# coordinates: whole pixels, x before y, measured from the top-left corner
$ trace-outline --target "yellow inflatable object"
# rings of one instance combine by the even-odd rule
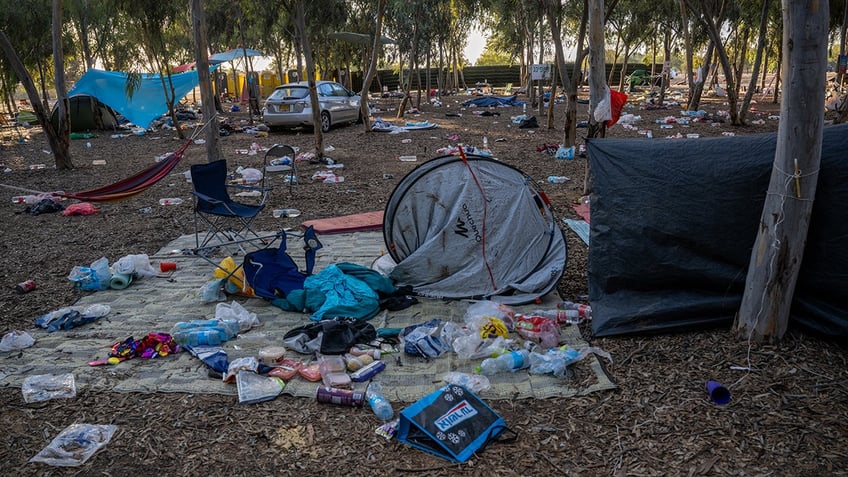
[[[504,338],[508,338],[508,330],[504,322],[497,318],[493,317],[488,317],[488,321],[480,328],[480,335],[482,339],[497,337],[495,336],[500,336]]]
[[[219,263],[214,272],[214,278],[225,278],[229,275],[228,280],[232,286],[226,286],[225,289],[228,293],[234,292],[245,296],[255,296],[254,290],[247,284],[242,267],[237,265],[232,257],[227,257]]]

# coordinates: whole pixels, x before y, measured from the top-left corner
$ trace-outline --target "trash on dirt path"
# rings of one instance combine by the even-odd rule
[[[76,423],[67,427],[52,440],[50,444],[29,460],[29,462],[37,462],[60,467],[70,467],[82,465],[96,452],[109,443],[117,428],[115,425],[97,425]]]
[[[706,383],[706,391],[712,402],[718,405],[724,405],[729,403],[731,399],[730,391],[717,381],[711,380]]]
[[[280,217],[289,218],[293,218],[297,217],[301,215],[301,211],[297,209],[275,209],[272,214],[274,218],[282,218]]]
[[[61,214],[64,216],[72,216],[79,215],[86,216],[95,214],[100,212],[93,204],[86,202],[82,202],[69,205]]]
[[[66,330],[95,321],[105,316],[111,311],[111,306],[104,304],[93,304],[85,307],[77,306],[64,307],[47,313],[35,319],[35,325],[45,329],[49,332],[53,332],[60,329]]]
[[[164,206],[175,205],[179,205],[183,203],[183,199],[176,197],[174,198],[163,198],[159,199],[159,205]]]
[[[76,391],[74,375],[70,373],[55,375],[49,374],[29,376],[22,383],[22,391],[23,397],[26,403],[32,403],[61,398],[72,398],[76,396]]]
[[[260,375],[254,372],[246,370],[238,370],[236,377],[236,382],[240,404],[251,404],[271,400],[275,398],[281,394],[286,384],[283,380],[277,377]]]
[[[398,441],[453,462],[465,462],[489,443],[498,440],[500,436],[506,432],[514,434],[507,426],[503,419],[483,401],[467,388],[451,384],[424,397],[401,411],[397,435]]]
[[[21,294],[25,294],[31,291],[36,289],[36,285],[35,280],[29,279],[16,285],[15,289],[17,293]]]
[[[11,351],[15,351],[31,347],[35,343],[35,339],[25,331],[19,330],[14,330],[5,334],[0,341],[0,352]]]

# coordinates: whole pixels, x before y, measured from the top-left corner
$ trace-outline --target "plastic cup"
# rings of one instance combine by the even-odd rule
[[[160,268],[161,272],[167,272],[176,270],[177,266],[178,265],[174,262],[160,262]]]
[[[706,384],[706,391],[710,397],[711,401],[718,405],[724,405],[729,403],[731,399],[730,391],[719,382],[710,380]]]

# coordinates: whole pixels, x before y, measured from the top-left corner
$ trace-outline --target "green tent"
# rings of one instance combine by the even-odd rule
[[[69,98],[69,105],[71,132],[82,132],[94,130],[113,130],[117,128],[118,124],[117,118],[113,110],[93,96],[85,95],[77,95]],[[54,128],[58,128],[58,109],[55,105],[50,117]]]

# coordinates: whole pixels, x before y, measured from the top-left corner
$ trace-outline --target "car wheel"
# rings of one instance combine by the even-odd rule
[[[321,128],[322,132],[326,132],[325,133],[329,131],[331,127],[331,120],[330,113],[326,111],[325,111],[321,113]]]

